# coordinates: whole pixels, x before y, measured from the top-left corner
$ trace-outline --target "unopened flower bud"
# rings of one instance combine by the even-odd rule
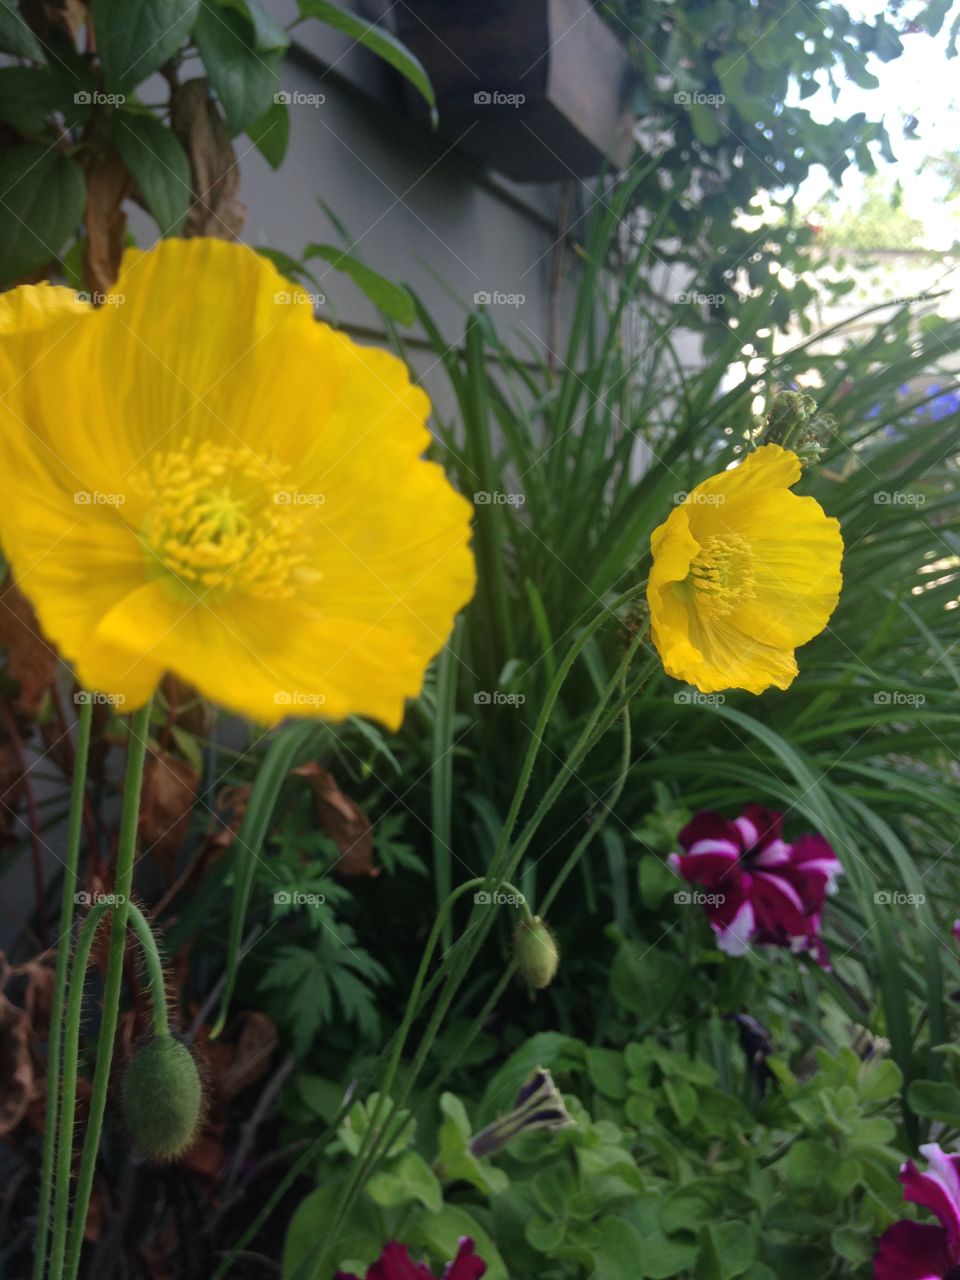
[[[566,1109],[561,1095],[547,1069],[538,1066],[520,1089],[512,1110],[495,1121],[473,1137],[470,1144],[471,1153],[477,1157],[489,1156],[500,1149],[518,1135],[535,1130],[557,1130],[572,1126],[575,1122]]]
[[[537,915],[520,921],[515,931],[513,942],[515,959],[521,975],[530,990],[541,990],[549,986],[556,974],[559,963],[559,953],[555,938],[548,925]]]
[[[198,1133],[203,1113],[203,1090],[197,1066],[188,1048],[168,1034],[162,1034],[144,1042],[135,1049],[122,1083],[122,1109],[129,1132],[137,1148],[147,1157],[156,1161],[176,1160],[191,1147]]]
[[[826,441],[835,430],[835,421],[828,415],[819,414],[816,402],[812,396],[797,391],[780,391],[773,398],[765,420],[759,444],[778,444],[796,453],[803,464],[818,461]]]

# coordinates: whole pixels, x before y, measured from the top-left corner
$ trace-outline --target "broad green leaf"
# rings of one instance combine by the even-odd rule
[[[283,1248],[282,1263],[282,1280],[320,1280],[319,1268],[308,1266],[308,1260],[316,1255],[318,1246],[329,1234],[343,1187],[343,1177],[332,1178],[302,1200],[291,1218]],[[335,1266],[350,1259],[368,1265],[378,1257],[382,1246],[376,1206],[362,1198],[355,1202],[341,1226],[338,1238]]]
[[[286,154],[290,136],[290,119],[288,106],[283,101],[275,101],[259,120],[246,129],[247,134],[273,169],[279,168]]]
[[[272,16],[258,0],[218,0],[221,7],[234,9],[245,17],[251,24],[254,34],[254,47],[258,53],[268,53],[274,51],[283,51],[289,46],[290,38],[286,30]]]
[[[908,1102],[910,1107],[917,1115],[939,1120],[952,1126],[960,1125],[960,1089],[950,1083],[925,1080],[914,1080],[908,1090]]]
[[[374,1174],[366,1185],[367,1194],[379,1205],[386,1208],[400,1207],[413,1203],[419,1203],[432,1212],[439,1212],[443,1204],[443,1196],[441,1186],[436,1176],[423,1158],[414,1149],[403,1153],[393,1165]]]
[[[0,52],[9,53],[15,56],[42,62],[46,59],[43,48],[21,14],[14,0],[0,0]]]
[[[304,258],[320,258],[328,262],[333,268],[346,274],[378,308],[391,318],[404,325],[414,324],[416,316],[415,304],[412,297],[406,288],[387,279],[352,255],[331,245],[310,244],[304,251]]]
[[[46,68],[4,67],[0,69],[0,119],[24,131],[38,133],[43,129],[47,118],[54,112],[64,112],[66,127],[71,127],[88,113],[90,108],[85,99],[88,95],[82,90],[78,90],[72,80]]]
[[[431,115],[435,125],[437,119],[435,94],[427,74],[419,60],[391,33],[325,0],[298,0],[302,18],[316,18],[360,43],[396,69],[415,87],[431,108]]]
[[[176,235],[182,230],[192,198],[191,172],[188,158],[179,140],[169,128],[152,115],[121,111],[114,116],[113,137],[124,163],[137,185],[147,207],[159,226],[162,235]]]
[[[701,1231],[701,1253],[698,1261],[696,1273],[701,1280],[732,1280],[745,1272],[756,1258],[757,1244],[755,1236],[747,1223],[732,1221],[705,1225]]]
[[[475,1218],[460,1206],[446,1205],[437,1213],[423,1213],[415,1222],[410,1232],[410,1239],[412,1244],[426,1250],[439,1262],[445,1262],[455,1257],[459,1248],[459,1242],[465,1235],[474,1240],[477,1254],[488,1264],[484,1280],[507,1280],[508,1273],[495,1243]]]
[[[611,1214],[601,1219],[596,1225],[600,1236],[599,1243],[591,1249],[596,1269],[593,1273],[594,1280],[636,1280],[638,1273],[638,1264],[642,1262],[644,1255],[644,1242],[635,1228],[628,1222]]]
[[[97,46],[108,88],[121,91],[138,85],[167,62],[184,45],[198,15],[200,0],[92,0],[92,14],[97,35]]]
[[[83,172],[74,159],[57,151],[33,144],[16,147],[0,155],[0,287],[7,287],[23,276],[56,259],[66,240],[79,225],[83,214],[86,190]]]
[[[201,0],[194,31],[194,37],[210,81],[222,105],[230,132],[234,135],[247,129],[263,118],[270,107],[279,88],[277,68],[281,51],[258,52],[254,27],[242,14],[231,8],[221,8],[215,0]]]

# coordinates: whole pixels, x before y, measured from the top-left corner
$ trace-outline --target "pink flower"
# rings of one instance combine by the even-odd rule
[[[903,1220],[894,1223],[881,1238],[874,1259],[874,1280],[960,1280],[960,1156],[946,1153],[935,1143],[919,1147],[929,1167],[921,1174],[912,1161],[905,1162],[900,1171],[900,1180],[904,1188],[904,1199],[931,1209],[942,1225],[936,1226]]]
[[[805,834],[790,845],[782,837],[782,814],[752,804],[733,822],[713,812],[699,812],[678,836],[685,853],[670,855],[669,863],[684,880],[702,887],[704,904],[720,950],[732,955],[743,955],[752,944],[776,945],[813,953],[820,966],[828,969],[827,952],[820,938],[820,916],[826,897],[836,891],[836,877],[844,870],[832,848],[821,835]]]
[[[365,1280],[436,1280],[432,1272],[426,1265],[412,1261],[405,1245],[392,1241],[385,1246],[379,1259],[367,1269]],[[487,1271],[486,1263],[475,1255],[473,1241],[467,1237],[460,1239],[457,1257],[448,1263],[444,1271],[444,1280],[479,1280]],[[338,1272],[334,1280],[361,1280],[356,1275]]]

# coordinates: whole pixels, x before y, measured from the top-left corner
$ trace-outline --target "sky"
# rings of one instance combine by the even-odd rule
[[[803,104],[821,121],[848,117],[862,110],[869,119],[884,119],[898,162],[892,165],[878,157],[879,170],[902,184],[905,209],[924,224],[926,247],[946,250],[960,238],[960,200],[951,209],[944,201],[944,183],[933,174],[919,172],[925,156],[960,150],[960,57],[948,60],[946,54],[951,16],[937,37],[920,34],[903,36],[904,53],[890,64],[871,57],[867,68],[881,81],[879,89],[865,90],[847,81],[835,103],[828,86]],[[830,188],[837,185],[817,166],[800,189],[798,204],[805,209],[814,206]],[[863,190],[863,176],[852,167],[845,174],[839,190],[840,204],[857,206]],[[915,138],[903,137],[903,119],[912,115],[919,120]],[[870,17],[879,6],[872,4],[849,4],[850,10]]]

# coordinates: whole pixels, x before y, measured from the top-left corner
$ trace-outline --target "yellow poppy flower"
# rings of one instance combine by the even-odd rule
[[[66,288],[26,285],[0,297],[0,455],[6,487],[0,510],[0,542],[46,633],[88,687],[116,697],[126,712],[145,703],[165,669],[175,672],[227,707],[268,724],[289,713],[341,718],[361,713],[398,727],[406,698],[418,694],[426,666],[447,640],[454,616],[474,592],[474,564],[468,545],[472,508],[450,486],[440,466],[423,460],[430,403],[395,356],[361,346],[313,318],[311,302],[248,247],[212,239],[170,240],[147,252],[129,251],[114,292],[97,310]]]
[[[653,562],[647,589],[652,637],[667,673],[708,693],[738,687],[757,694],[771,686],[786,689],[798,673],[794,650],[824,629],[836,605],[840,593],[843,544],[837,520],[827,517],[815,499],[790,492],[802,472],[798,457],[788,450],[772,444],[760,447],[735,468],[708,479],[691,492],[651,536]]]

